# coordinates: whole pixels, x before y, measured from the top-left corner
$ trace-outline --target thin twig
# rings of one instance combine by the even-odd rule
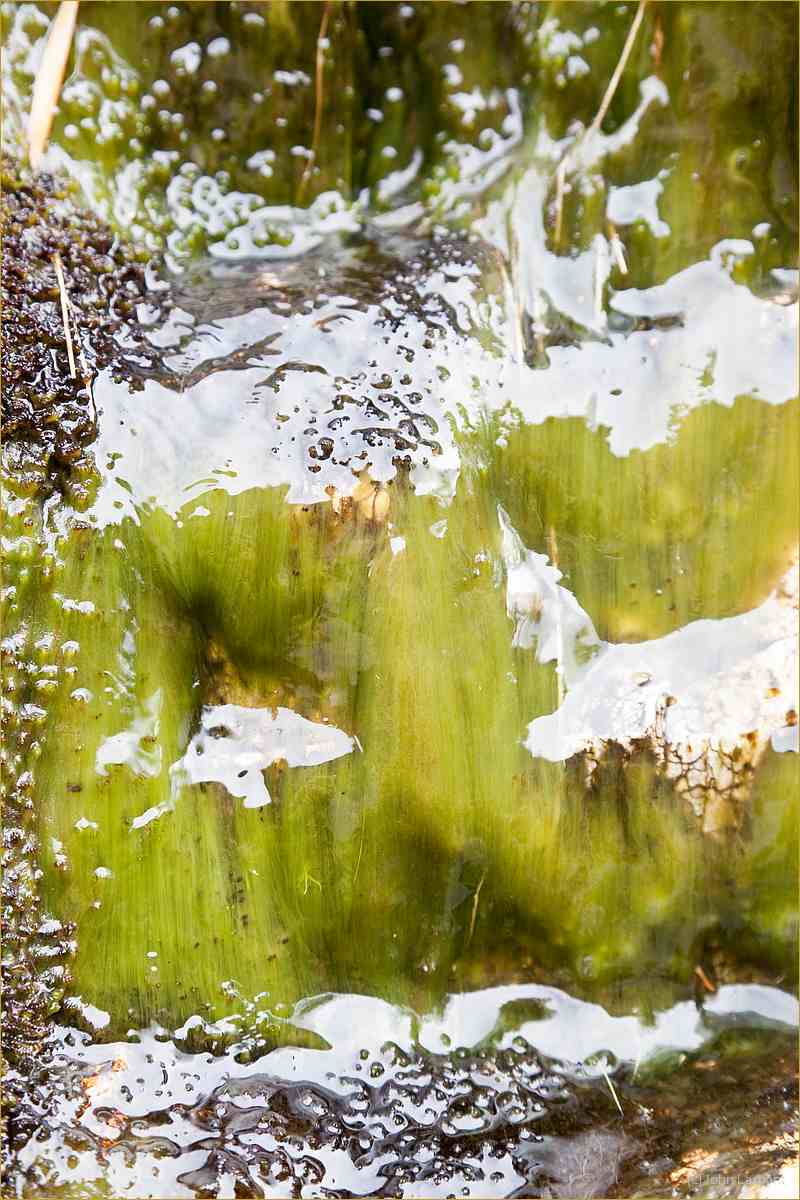
[[[604,287],[607,276],[608,261],[607,256],[607,248],[603,239],[600,237],[595,240],[594,287],[594,297],[595,319],[598,324],[602,321],[604,312],[603,302],[604,296]]]
[[[79,0],[62,0],[50,30],[34,84],[28,130],[28,148],[30,165],[35,169],[40,163],[48,142],[54,114],[60,95],[76,22]]]
[[[362,810],[362,817],[360,839],[358,855],[353,877],[353,884],[354,886],[357,880],[361,862],[364,844],[365,822],[366,813]]]
[[[468,946],[471,942],[474,931],[479,900],[480,892],[486,877],[486,869],[482,875],[475,890],[472,908],[471,917],[466,946]]]
[[[607,1072],[603,1071],[603,1075],[616,1106],[619,1110],[620,1114],[624,1116],[623,1110],[615,1089],[611,1080]]]
[[[67,295],[67,303],[75,328],[75,339],[78,346],[78,358],[84,379],[88,379],[89,375],[89,368],[84,353],[81,340],[79,335],[78,316],[76,308],[71,299]]]
[[[69,302],[60,255],[57,251],[52,258],[57,278],[59,288],[63,323],[69,364],[70,377],[74,379],[77,374],[70,327],[69,312],[68,308]]]
[[[315,96],[315,112],[311,151],[300,183],[299,194],[301,197],[316,161],[320,139],[323,101],[324,52],[330,9],[330,0],[326,1],[316,45]]]
[[[562,225],[563,199],[566,186],[566,174],[571,162],[580,146],[598,131],[607,113],[630,55],[643,18],[647,0],[639,0],[638,8],[630,27],[620,56],[596,114],[589,126],[571,147],[567,150],[556,168],[555,177],[556,194],[555,199],[556,215],[554,237],[554,243],[557,248],[560,241]]]
[[[647,0],[639,0],[639,4],[624,45],[621,55],[607,88],[595,117],[587,130],[587,135],[591,135],[599,129],[611,103],[633,47],[640,26],[642,21]]]

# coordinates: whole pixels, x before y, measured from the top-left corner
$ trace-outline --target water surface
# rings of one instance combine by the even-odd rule
[[[797,273],[794,102],[796,31],[780,4],[651,6],[602,128],[588,134],[636,9],[630,5],[108,5],[84,3],[47,165],[79,182],[85,202],[149,254],[150,299],[136,308],[139,333],[91,383],[96,426],[80,464],[55,476],[41,448],[11,438],[4,451],[10,967],[22,997],[9,1032],[9,1182],[18,1195],[246,1196],[727,1194],[744,1178],[764,1187],[781,1174],[792,1138],[797,1006]],[[6,149],[15,152],[53,5],[4,5]]]

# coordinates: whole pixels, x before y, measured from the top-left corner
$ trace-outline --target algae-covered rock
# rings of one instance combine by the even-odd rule
[[[777,1055],[796,1017],[796,760],[797,695],[791,660],[797,530],[796,233],[787,191],[786,77],[776,89],[752,62],[757,31],[790,62],[797,39],[776,7],[657,5],[644,8],[639,37],[602,121],[591,129],[636,11],[632,5],[273,5],[83,5],[48,161],[54,175],[32,177],[10,161],[4,191],[4,358],[6,994],[12,1169],[30,1190],[128,1187],[144,1161],[188,1193],[444,1188],[568,1191],[591,1152],[593,1189],[647,1187],[645,1153],[681,1189],[697,1144],[688,1128],[675,1132],[657,1077],[662,1053],[692,1086],[722,1029],[769,1028]],[[10,146],[19,135],[49,9],[5,6]],[[175,1120],[187,1132],[179,1150],[163,1132]],[[622,1109],[625,1132],[597,1134]],[[269,1148],[240,1140],[258,1126]]]
[[[533,941],[538,968],[575,973],[590,990],[644,964],[686,978],[698,940],[720,923],[730,877],[724,850],[705,846],[701,821],[713,774],[689,798],[661,775],[644,726],[616,733],[617,745],[587,747],[591,764],[558,762],[585,748],[533,750],[530,732],[578,685],[567,664],[600,651],[599,636],[547,557],[527,548],[511,518],[561,563],[594,610],[630,614],[633,601],[609,588],[595,563],[604,520],[635,563],[673,557],[664,514],[624,519],[654,462],[642,455],[615,460],[602,448],[596,488],[588,487],[560,447],[581,446],[581,428],[552,454],[549,426],[520,428],[513,412],[488,444],[479,415],[493,401],[503,413],[509,381],[503,262],[480,243],[440,236],[431,241],[377,234],[338,242],[283,268],[200,266],[178,281],[140,333],[148,355],[137,392],[101,372],[93,390],[102,414],[95,452],[100,485],[80,524],[56,526],[54,581],[39,592],[25,646],[55,630],[76,658],[68,676],[55,653],[42,711],[39,820],[46,903],[56,912],[81,916],[72,992],[116,1023],[156,1017],[170,1029],[209,1003],[221,1015],[236,1006],[219,983],[236,979],[237,994],[290,1000],[323,987],[430,997],[463,969],[470,979],[495,943],[512,958]],[[552,513],[562,479],[601,509]],[[728,462],[726,443],[702,437],[701,479]],[[667,616],[667,629],[696,614],[722,614],[698,593],[694,563],[687,593],[699,608]],[[607,519],[602,470],[624,480],[623,500]],[[735,460],[746,486],[755,488],[764,460],[756,454]],[[793,410],[750,404],[749,431]],[[761,594],[781,553],[765,543],[768,560],[752,577]],[[775,952],[782,962],[796,936],[783,917]],[[716,525],[705,543],[720,562],[729,546]],[[787,799],[777,788],[768,803],[777,822]],[[746,839],[737,847],[744,881],[751,852]],[[731,833],[745,832],[742,794]],[[515,459],[520,438],[531,438],[532,454]],[[294,721],[306,749],[287,740]]]

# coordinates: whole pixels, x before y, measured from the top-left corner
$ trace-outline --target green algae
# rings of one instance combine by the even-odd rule
[[[645,751],[602,759],[587,789],[582,769],[532,761],[522,743],[527,721],[559,703],[553,669],[513,646],[503,594],[498,588],[499,538],[492,489],[482,476],[451,503],[442,539],[428,532],[442,509],[396,484],[389,488],[392,517],[407,546],[395,556],[377,524],[324,509],[290,510],[271,492],[205,496],[212,515],[179,528],[158,514],[104,535],[76,529],[58,551],[63,566],[29,618],[29,638],[57,623],[60,639],[80,645],[77,674],[46,699],[48,719],[37,776],[46,906],[79,921],[81,935],[71,988],[128,1026],[157,1019],[172,1029],[209,1003],[217,1016],[264,990],[274,1003],[323,990],[376,992],[398,1001],[432,999],[494,955],[531,957],[536,970],[564,970],[590,992],[634,971],[687,980],[706,940],[790,972],[795,951],[792,763],[765,761],[753,780],[752,834],[720,847],[702,835],[695,816]],[[217,783],[173,789],[169,767],[180,758],[203,703],[283,704],[357,733],[363,750],[321,767],[267,771],[272,806],[248,811]],[[98,768],[105,742],[129,731],[131,740],[118,761]],[[140,828],[136,820],[165,804],[170,809]]]
[[[486,431],[480,452],[488,462],[487,483],[528,545],[544,553],[555,537],[559,565],[603,636],[617,642],[661,636],[701,617],[727,617],[757,604],[791,559],[797,535],[796,516],[785,500],[798,489],[797,401],[773,408],[744,396],[729,411],[714,404],[700,407],[683,418],[669,443],[621,458],[610,453],[604,430],[590,431],[582,421],[549,419],[543,426],[522,425],[507,434],[508,447],[497,448],[495,430]],[[759,513],[759,537],[747,537],[756,507]]]

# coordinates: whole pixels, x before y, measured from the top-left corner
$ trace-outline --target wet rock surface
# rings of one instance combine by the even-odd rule
[[[12,984],[7,1096],[9,1172],[39,1192],[94,1179],[121,1190],[149,1171],[149,1195],[301,1196],[308,1187],[327,1195],[602,1196],[676,1171],[675,1188],[694,1186],[674,1124],[676,1110],[660,1089],[649,1091],[608,1060],[611,1076],[541,1054],[528,1044],[448,1055],[388,1046],[339,1062],[325,1079],[252,1069],[243,1077],[237,1059],[263,1055],[269,1043],[248,1041],[230,1060],[197,1053],[197,1039],[185,1038],[167,1052],[165,1039],[143,1034],[145,1056],[74,1031],[48,1037],[49,1020],[66,996],[62,1013],[73,1013],[68,976],[75,930],[51,918],[37,898],[39,850],[31,778],[12,775],[6,900],[12,931],[6,965]],[[503,349],[507,346],[502,260],[478,240],[381,234],[338,237],[299,260],[198,264],[148,301],[143,291],[126,319],[140,322],[135,337],[123,323],[105,329],[100,342],[115,362],[93,361],[101,428],[80,435],[97,463],[108,457],[92,519],[119,527],[152,503],[177,515],[196,481],[199,495],[224,478],[229,494],[257,485],[287,483],[293,500],[333,500],[356,487],[360,471],[381,485],[401,472],[420,492],[450,494],[463,466],[454,422],[487,402],[504,405]],[[26,762],[48,709],[35,690],[50,659],[23,634],[5,645],[9,665],[22,685],[14,718],[19,762]],[[557,614],[528,587],[522,604],[509,582],[508,615],[537,626],[528,636],[514,635],[519,651],[533,650]],[[757,1101],[768,1114],[764,1137],[771,1142],[786,1135],[788,1084],[764,1089]],[[600,806],[612,771],[603,763],[587,793]],[[42,455],[38,431],[23,424],[11,431]],[[368,525],[377,527],[375,495],[356,494],[359,511],[368,499]],[[786,1157],[781,1143],[763,1157],[766,1171]],[[741,1134],[725,1119],[720,1127],[730,1142]],[[618,1101],[633,1116],[618,1124]],[[727,1077],[733,1095],[742,1083],[736,1075]],[[56,869],[64,848],[52,845]]]
[[[51,917],[38,899],[39,829],[33,805],[35,771],[11,773],[6,901],[12,933],[5,965],[12,981],[7,1083],[9,1171],[37,1191],[94,1178],[119,1190],[149,1171],[151,1195],[301,1195],[306,1187],[331,1195],[604,1195],[617,1186],[643,1187],[652,1161],[659,1176],[681,1169],[683,1145],[674,1135],[674,1112],[660,1091],[644,1094],[608,1061],[614,1080],[539,1053],[522,1038],[516,1048],[444,1055],[390,1047],[338,1062],[328,1080],[254,1070],[242,1077],[237,1062],[198,1054],[190,1038],[167,1053],[148,1033],[144,1064],[118,1042],[109,1058],[102,1042],[76,1032],[47,1036],[53,1012],[72,1013],[69,973],[75,930]],[[102,356],[92,361],[99,428],[73,426],[70,408],[55,408],[54,441],[23,422],[10,431],[40,459],[70,462],[67,440],[59,451],[58,429],[101,464],[99,493],[89,518],[124,532],[151,506],[178,517],[187,501],[222,483],[228,495],[272,484],[288,485],[290,501],[333,501],[356,488],[360,472],[382,485],[401,472],[419,492],[451,497],[463,466],[458,426],[506,403],[504,267],[498,254],[476,239],[368,233],[335,237],[301,259],[232,263],[205,261],[148,297],[145,281],[124,321],[97,328]],[[13,711],[12,767],[28,764],[47,711],[51,651],[21,631],[5,647],[18,689]],[[545,661],[546,625],[559,614],[523,586],[525,604],[509,589],[507,615],[538,626],[513,644]],[[784,1135],[786,1090],[764,1089],[769,1139]],[[602,768],[587,794],[600,807],[613,771]],[[378,529],[375,494],[356,496],[373,533]],[[64,407],[76,385],[56,357]],[[16,516],[36,529],[40,511],[20,500]],[[49,847],[56,871],[72,869],[63,845]],[[13,559],[21,597],[31,585],[27,566]],[[618,1100],[635,1116],[621,1127],[616,1122]],[[243,1047],[255,1059],[268,1049],[264,1042]],[[663,1114],[657,1130],[644,1115],[650,1108]],[[561,621],[558,662],[568,649]],[[574,598],[561,586],[561,602],[574,608]],[[320,883],[308,872],[303,895]],[[50,337],[59,334],[52,301]],[[463,895],[479,897],[482,879]],[[782,1161],[780,1148],[763,1161]]]
[[[639,37],[598,129],[591,130],[634,17],[635,5],[83,5],[47,158],[137,250],[87,213],[53,176],[5,172],[4,426],[4,914],[6,1182],[21,1196],[533,1196],[769,1194],[796,1141],[796,726],[795,590],[784,573],[795,559],[797,278],[795,168],[796,23],[785,5],[647,5]],[[3,4],[5,145],[21,147],[51,8]],[[163,256],[172,273],[159,279],[139,250]]]

